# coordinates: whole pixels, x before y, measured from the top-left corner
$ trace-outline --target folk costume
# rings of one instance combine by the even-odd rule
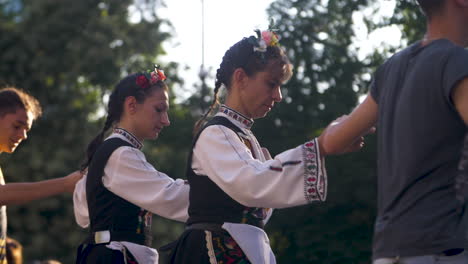
[[[259,143],[250,129],[253,124],[253,120],[222,104],[219,112],[204,127],[195,137],[192,151],[188,160],[187,177],[191,187],[190,196],[189,217],[186,230],[173,248],[171,263],[266,263],[271,264],[276,262],[266,234],[263,229],[272,212],[272,208],[284,208],[307,204],[316,201],[326,200],[327,184],[327,177],[323,161],[320,156],[318,143],[316,139],[279,154],[272,159],[263,151]]]
[[[117,128],[101,145],[95,154],[85,177],[76,184],[74,196],[74,210],[77,223],[84,228],[89,226],[90,232],[89,236],[78,250],[77,263],[158,263],[158,252],[152,248],[151,223],[153,213],[174,220],[185,222],[187,217],[189,185],[181,179],[174,180],[163,173],[156,170],[152,165],[148,163],[141,149],[142,145],[139,140],[126,130]]]

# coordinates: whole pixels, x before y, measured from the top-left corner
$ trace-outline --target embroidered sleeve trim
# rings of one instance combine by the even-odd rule
[[[320,160],[320,155],[317,138],[309,142],[307,142],[303,145],[304,173],[304,193],[306,200],[310,203],[314,201],[323,201],[326,199],[327,191],[327,176],[326,171],[324,167],[324,161]]]

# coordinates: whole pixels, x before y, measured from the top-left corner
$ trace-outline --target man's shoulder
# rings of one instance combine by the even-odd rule
[[[385,61],[383,65],[386,65],[391,64],[394,62],[400,61],[404,59],[407,59],[408,57],[413,55],[421,46],[421,41],[418,41],[400,50],[395,53]]]
[[[468,50],[446,39],[437,39],[426,45],[422,45],[422,41],[418,41],[402,49],[395,53],[390,57],[378,68],[382,71],[394,65],[398,65],[403,62],[416,58],[421,61],[430,60],[433,62],[438,61],[441,63],[445,63],[449,57],[457,57],[459,56],[468,58]]]
[[[436,58],[436,57],[441,58],[445,58],[447,59],[453,57],[463,57],[468,56],[468,50],[461,46],[456,44],[451,41],[447,39],[439,39],[432,42],[425,47],[425,52],[423,54],[429,57]]]
[[[377,80],[381,79],[382,77],[387,76],[387,73],[392,70],[390,69],[400,68],[402,63],[403,63],[409,59],[411,55],[414,50],[419,44],[419,42],[417,42],[398,51],[392,55],[381,64],[377,69],[375,73],[374,79]]]

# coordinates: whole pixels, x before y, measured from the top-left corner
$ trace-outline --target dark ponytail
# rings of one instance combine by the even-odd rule
[[[86,157],[85,161],[81,166],[81,171],[85,171],[90,164],[96,151],[103,141],[106,134],[115,124],[119,122],[124,110],[123,105],[126,98],[130,96],[134,96],[138,103],[143,103],[148,96],[151,96],[154,91],[161,89],[168,90],[167,84],[160,80],[153,84],[147,83],[143,87],[139,84],[137,84],[137,78],[141,78],[141,76],[145,76],[147,79],[152,78],[147,75],[149,74],[140,73],[136,73],[128,76],[121,80],[116,86],[109,98],[107,110],[107,117],[102,130],[88,145],[86,152]]]
[[[194,133],[197,133],[203,126],[205,124],[208,117],[219,104],[219,90],[223,84],[229,90],[230,88],[233,74],[236,69],[241,68],[245,71],[247,75],[252,76],[258,72],[264,71],[270,69],[276,72],[285,83],[292,75],[292,66],[284,52],[283,49],[278,46],[268,46],[266,52],[263,53],[254,51],[254,44],[257,37],[251,36],[248,38],[244,38],[235,44],[227,50],[217,71],[216,75],[214,93],[214,97],[211,105],[207,112],[197,121],[194,127]]]

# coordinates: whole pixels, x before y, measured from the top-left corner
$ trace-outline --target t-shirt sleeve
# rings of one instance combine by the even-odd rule
[[[449,55],[447,59],[447,62],[444,69],[443,76],[443,89],[444,97],[450,105],[453,105],[453,102],[451,98],[451,94],[453,90],[459,82],[465,78],[468,78],[468,51],[461,47],[455,47]]]
[[[372,79],[370,86],[370,93],[372,97],[377,104],[379,103],[379,97],[380,93],[379,89],[378,80],[380,76],[382,69],[383,66],[380,66],[375,73]]]

